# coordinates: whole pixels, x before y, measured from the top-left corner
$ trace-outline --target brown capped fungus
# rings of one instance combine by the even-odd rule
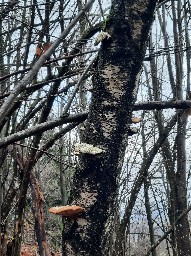
[[[62,216],[63,217],[69,218],[73,218],[77,216],[81,213],[85,211],[86,210],[82,207],[75,205],[68,205],[66,206],[58,206],[50,208],[49,211],[50,213]]]

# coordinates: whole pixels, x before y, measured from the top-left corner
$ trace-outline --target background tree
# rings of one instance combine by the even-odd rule
[[[187,197],[188,179],[186,178],[189,173],[189,152],[186,145],[189,140],[189,131],[185,128],[190,126],[188,115],[189,109],[183,112],[179,110],[164,111],[160,110],[161,104],[158,111],[148,112],[143,112],[144,120],[142,127],[142,138],[141,142],[143,153],[138,146],[137,153],[133,150],[133,157],[128,157],[127,175],[138,168],[139,172],[134,183],[129,182],[127,188],[124,193],[128,198],[124,217],[121,223],[121,228],[119,234],[119,241],[122,233],[124,238],[124,243],[127,243],[128,239],[125,235],[130,233],[130,217],[133,220],[139,219],[138,224],[142,220],[143,224],[148,221],[149,226],[149,230],[143,233],[153,234],[150,242],[154,244],[154,239],[158,233],[166,232],[166,225],[169,221],[173,228],[171,229],[172,235],[166,240],[167,252],[168,255],[190,255],[190,240],[188,218],[186,214],[176,221],[181,212],[185,212],[188,206]],[[142,101],[154,101],[159,102],[163,101],[189,99],[190,85],[189,79],[190,75],[190,61],[188,48],[183,45],[189,45],[189,37],[187,33],[188,18],[187,14],[188,6],[188,2],[169,2],[157,10],[156,30],[152,29],[150,38],[148,56],[144,60],[150,60],[150,63],[144,62],[144,68],[145,74],[142,78],[141,88],[139,96]],[[141,186],[146,179],[148,179],[147,184],[150,184],[150,210],[148,213],[148,193],[145,194],[145,202],[146,214],[144,210]],[[172,115],[177,125],[169,127],[171,131],[170,135],[164,141],[161,148],[157,145],[165,134],[165,126]],[[137,167],[139,155],[143,155],[146,160],[141,167]],[[133,212],[132,209],[137,199],[139,208],[135,208],[134,214],[138,211],[139,217],[132,216]],[[139,227],[135,228],[135,221],[132,222],[133,233],[138,234]],[[153,256],[157,253],[152,250]],[[162,30],[159,30],[158,22]],[[156,230],[154,234],[152,228]],[[139,136],[136,141],[140,140]],[[151,218],[150,211],[153,217]],[[128,224],[128,231],[126,227]]]

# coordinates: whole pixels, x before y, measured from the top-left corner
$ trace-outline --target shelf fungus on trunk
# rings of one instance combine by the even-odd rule
[[[131,119],[132,123],[139,123],[143,121],[143,119],[139,117],[132,117]]]
[[[73,218],[77,217],[86,210],[84,209],[86,208],[80,207],[82,206],[72,205],[69,205],[65,206],[59,206],[53,207],[49,209],[49,212],[53,214],[59,215],[66,218]]]
[[[105,151],[104,150],[100,148],[87,143],[76,143],[74,146],[74,154],[78,155],[83,154],[85,154],[96,155],[101,153]]]
[[[105,40],[109,40],[111,37],[111,35],[109,33],[101,31],[96,38],[94,44],[94,46],[96,46],[101,42]]]

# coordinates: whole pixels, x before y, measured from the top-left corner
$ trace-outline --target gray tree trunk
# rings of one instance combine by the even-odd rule
[[[186,172],[186,160],[185,143],[186,121],[186,116],[184,115],[178,119],[177,130],[177,162],[176,183],[176,219],[177,219],[179,215],[187,209],[187,193]],[[184,217],[179,220],[176,226],[175,232],[176,240],[177,251],[177,255],[184,256],[182,255],[187,256],[191,255],[190,231],[188,220],[188,217],[186,214]]]

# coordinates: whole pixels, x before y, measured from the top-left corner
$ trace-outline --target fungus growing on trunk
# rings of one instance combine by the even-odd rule
[[[90,144],[84,143],[76,143],[75,146],[74,153],[75,155],[86,154],[94,155],[99,154],[103,152],[104,152],[104,150],[100,148],[94,146]]]
[[[137,123],[142,122],[143,119],[138,117],[132,117],[131,119],[132,123]]]
[[[59,206],[53,207],[49,209],[49,212],[53,214],[60,215],[67,218],[72,218],[76,217],[81,213],[85,211],[86,210],[82,207],[74,205],[70,206],[69,205],[65,206]]]
[[[95,40],[94,46],[96,46],[101,42],[105,40],[107,40],[111,38],[111,35],[109,33],[102,31],[98,34],[98,35],[96,39]]]

